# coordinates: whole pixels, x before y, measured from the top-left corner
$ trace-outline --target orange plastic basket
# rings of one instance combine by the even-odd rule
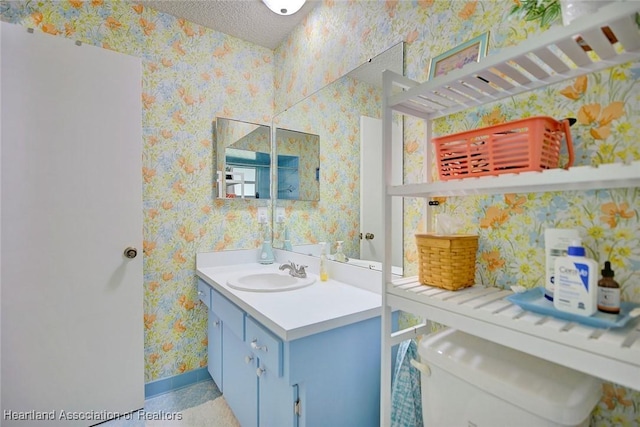
[[[432,138],[435,146],[439,180],[446,180],[531,171],[540,171],[559,167],[559,158],[563,135],[567,145],[569,158],[565,169],[573,164],[574,157],[569,118],[559,121],[550,117],[538,116],[440,137]]]

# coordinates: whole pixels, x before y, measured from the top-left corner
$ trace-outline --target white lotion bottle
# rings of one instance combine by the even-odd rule
[[[559,310],[579,315],[590,316],[597,311],[598,283],[598,263],[594,260],[586,257],[580,240],[574,240],[568,248],[567,256],[557,258],[555,262],[555,278],[554,307]]]
[[[544,295],[546,299],[553,301],[555,288],[555,260],[560,257],[566,256],[568,247],[572,241],[580,238],[578,230],[574,229],[568,229],[550,228],[544,230],[545,256],[545,267],[546,271],[545,280],[545,290]]]

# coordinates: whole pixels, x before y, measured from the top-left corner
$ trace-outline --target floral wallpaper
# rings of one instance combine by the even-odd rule
[[[130,2],[96,0],[90,1],[54,1],[0,2],[1,19],[142,58],[144,216],[145,364],[147,382],[206,366],[206,309],[197,300],[194,269],[196,252],[258,246],[257,202],[212,200],[212,122],[216,115],[268,125],[273,117],[399,41],[405,41],[405,75],[417,81],[427,80],[430,59],[489,30],[489,55],[545,31],[533,23],[506,19],[512,0],[460,1],[426,0],[322,1],[274,52]],[[464,230],[480,234],[477,275],[481,282],[506,288],[515,282],[531,287],[540,285],[544,262],[543,228],[569,226],[580,230],[589,252],[601,264],[610,259],[626,300],[640,302],[640,224],[640,204],[636,188],[585,192],[522,194],[442,199],[432,213],[449,212],[463,219]],[[535,115],[577,118],[572,130],[578,165],[639,160],[640,96],[637,84],[639,64],[627,64],[442,119],[435,124],[434,134],[443,134]],[[348,138],[355,132],[339,112],[343,101],[357,103],[357,96],[376,97],[372,91],[347,85],[337,99],[323,102],[324,113],[313,120],[335,120],[333,137],[321,137],[321,202],[287,202],[287,221],[294,232],[310,241],[324,237],[315,231],[350,233],[352,225],[330,217],[338,209],[356,212],[353,165],[356,143]],[[640,392],[607,383],[591,420],[593,426],[640,425]],[[425,180],[426,127],[420,119],[404,118],[405,183]],[[405,202],[405,274],[417,273],[414,233],[425,229],[425,200],[408,198]]]

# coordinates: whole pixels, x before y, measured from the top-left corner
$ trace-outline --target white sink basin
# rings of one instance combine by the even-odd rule
[[[227,284],[232,288],[245,291],[258,292],[276,292],[292,290],[308,286],[315,282],[315,278],[311,276],[304,278],[297,278],[292,276],[287,273],[269,272],[254,273],[244,274],[228,279]]]

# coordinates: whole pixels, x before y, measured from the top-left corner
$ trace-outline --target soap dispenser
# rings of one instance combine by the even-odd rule
[[[268,230],[270,229],[266,225],[265,227],[262,246],[259,255],[258,263],[263,264],[271,264],[275,261],[272,246],[271,241]]]

